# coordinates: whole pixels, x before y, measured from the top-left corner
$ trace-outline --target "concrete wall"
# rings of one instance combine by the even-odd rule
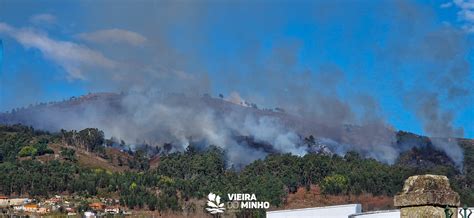
[[[271,211],[266,212],[267,218],[329,218],[327,217],[334,218],[348,218],[352,214],[361,213],[361,204],[350,204],[348,205],[342,205],[312,208],[298,209],[287,210]]]
[[[386,210],[384,211],[374,211],[356,214],[350,215],[349,218],[400,218],[400,210]]]

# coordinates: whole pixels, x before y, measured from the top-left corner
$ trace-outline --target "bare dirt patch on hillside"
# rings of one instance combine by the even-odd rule
[[[288,195],[286,202],[282,209],[293,209],[302,208],[317,207],[335,205],[345,204],[358,203],[362,204],[363,211],[370,211],[388,209],[393,209],[393,197],[387,196],[373,196],[372,194],[350,195],[326,195],[322,194],[318,186],[312,185],[309,191],[302,187],[298,189],[296,193]]]

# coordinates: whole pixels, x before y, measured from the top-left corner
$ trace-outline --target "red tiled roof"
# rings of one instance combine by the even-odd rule
[[[38,205],[34,204],[29,204],[25,205],[25,208],[34,209],[34,208],[38,208]]]

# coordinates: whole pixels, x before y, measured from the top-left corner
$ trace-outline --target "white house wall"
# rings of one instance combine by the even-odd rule
[[[270,211],[266,212],[267,218],[324,218],[348,218],[352,214],[361,213],[361,204],[350,204],[348,205],[342,205],[322,207],[313,208],[297,209],[288,210]]]
[[[398,210],[387,210],[385,211],[378,211],[368,212],[357,214],[350,215],[349,218],[400,218],[400,211]]]

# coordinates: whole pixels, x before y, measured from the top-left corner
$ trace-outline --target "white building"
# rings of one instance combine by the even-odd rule
[[[106,207],[105,209],[105,213],[114,214],[118,214],[120,213],[120,209],[117,207]]]
[[[96,217],[96,214],[92,212],[88,211],[86,211],[85,213],[84,211],[84,216],[87,218],[92,218]]]
[[[377,211],[361,212],[361,204],[349,204],[347,205],[341,205],[322,207],[309,208],[284,210],[272,211],[267,211],[267,218],[310,218],[308,217],[315,218],[400,218],[400,210],[387,210]],[[458,210],[458,214],[463,209],[459,208]],[[468,208],[472,211],[474,211],[474,208]],[[466,212],[469,214],[469,210]]]
[[[294,217],[301,218],[347,218],[351,215],[361,213],[361,204],[349,204],[347,205],[341,205],[321,207],[310,208],[298,209],[282,210],[274,211],[268,211],[266,214],[268,218],[296,218]]]
[[[0,200],[0,207],[18,206],[20,206],[28,203],[32,201],[31,200],[27,198],[3,198],[1,199]]]
[[[350,215],[349,218],[400,218],[400,210],[384,210],[382,211],[373,211],[355,214]]]

